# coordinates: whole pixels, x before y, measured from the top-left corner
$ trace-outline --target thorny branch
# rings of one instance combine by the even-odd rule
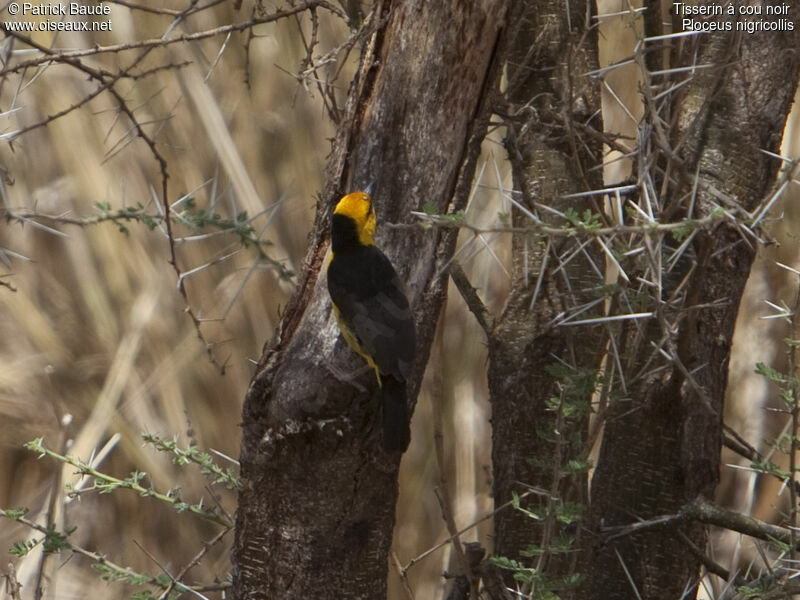
[[[234,32],[248,31],[258,25],[274,22],[302,13],[314,7],[325,8],[333,13],[343,17],[341,10],[323,0],[309,0],[291,8],[260,16],[255,15],[247,21],[230,25],[226,25],[194,33],[183,34],[170,38],[156,38],[125,43],[75,50],[49,51],[47,56],[38,57],[22,61],[11,66],[7,66],[0,70],[0,76],[23,71],[29,68],[52,62],[65,62],[69,59],[112,53],[116,54],[131,50],[161,48],[178,43],[193,42]],[[7,34],[12,35],[25,43],[30,39],[16,32],[6,30]],[[198,11],[179,12],[184,17]]]
[[[62,549],[66,549],[75,554],[86,557],[94,563],[103,567],[106,572],[113,573],[117,579],[129,579],[134,580],[163,589],[178,587],[183,590],[198,592],[218,590],[230,588],[230,584],[214,584],[207,586],[192,586],[176,581],[172,581],[169,586],[165,586],[157,577],[137,572],[128,567],[124,567],[108,559],[103,555],[67,541],[61,540]],[[23,516],[17,515],[0,508],[0,517],[4,517],[15,521],[46,536],[53,534],[53,530]],[[228,529],[221,532],[205,545],[203,551],[207,551],[208,547],[220,541]],[[194,560],[187,567],[193,566]]]
[[[181,278],[182,273],[178,264],[172,228],[171,213],[168,191],[168,181],[169,177],[167,161],[159,149],[154,139],[146,133],[126,101],[113,85],[121,78],[119,73],[111,77],[103,71],[88,66],[76,58],[60,55],[30,39],[15,33],[11,34],[48,56],[57,56],[59,60],[86,74],[92,79],[101,84],[101,90],[107,90],[115,101],[119,110],[127,116],[137,137],[143,140],[157,163],[161,174],[161,198],[165,217],[164,222],[166,229],[170,254],[170,263],[174,270],[179,282],[178,288],[186,308],[185,312],[190,316],[198,336],[205,347],[210,361],[224,373],[225,367],[215,357],[212,344],[206,340],[201,328],[201,320],[193,308]],[[142,61],[153,47],[146,47],[126,71]],[[45,125],[54,119],[49,118],[35,126]]]
[[[24,76],[28,70],[36,68],[37,72],[27,85],[41,76],[47,67],[58,64],[67,66],[96,83],[97,87],[70,105],[40,120],[5,134],[1,137],[11,143],[32,131],[44,127],[88,105],[97,98],[106,95],[112,97],[118,112],[126,117],[130,125],[126,136],[139,138],[145,143],[160,172],[161,223],[166,231],[169,247],[169,261],[177,277],[179,291],[188,314],[212,364],[224,373],[226,364],[218,362],[213,343],[207,340],[201,328],[203,320],[194,308],[184,285],[185,277],[176,253],[172,219],[172,205],[169,198],[169,164],[154,134],[144,130],[147,123],[136,117],[136,111],[118,89],[117,84],[122,80],[136,81],[165,70],[177,70],[189,63],[167,63],[141,70],[136,70],[153,51],[175,44],[195,43],[210,38],[246,32],[248,46],[255,27],[293,17],[299,21],[301,15],[309,14],[312,25],[312,41],[306,44],[307,55],[298,78],[302,81],[313,79],[317,70],[330,64],[338,64],[335,75],[324,82],[317,80],[317,84],[332,118],[336,117],[338,110],[331,85],[338,75],[352,48],[375,29],[365,26],[353,29],[346,41],[320,57],[314,55],[319,43],[318,10],[322,9],[348,22],[347,15],[339,8],[324,0],[310,0],[268,13],[255,7],[248,20],[194,32],[172,34],[178,26],[184,26],[188,17],[209,9],[221,1],[216,0],[203,4],[192,2],[182,11],[161,8],[153,9],[123,0],[115,0],[115,3],[128,8],[169,17],[173,20],[162,37],[117,44],[70,50],[46,47],[26,35],[10,30],[6,31],[7,37],[37,51],[38,55],[28,59],[29,51],[15,49],[9,44],[0,71],[0,85],[13,74]],[[138,51],[126,66],[108,69],[85,60],[111,55],[117,64],[128,51]],[[116,218],[108,216],[100,219],[73,219],[63,216],[52,218],[58,222],[82,225],[108,220],[118,222]],[[42,216],[34,213],[11,213],[7,205],[5,218],[34,220]],[[1,285],[13,291],[14,286],[1,280]],[[275,262],[258,250],[271,264]],[[260,248],[261,240],[253,242]],[[16,94],[11,103],[18,102]]]
[[[690,521],[694,521],[717,526],[734,531],[768,542],[778,541],[784,544],[790,544],[793,539],[793,533],[790,529],[771,524],[721,507],[703,498],[699,497],[692,502],[684,506],[677,514],[661,516],[619,527],[609,527],[604,532],[606,541],[612,541],[618,538],[652,530],[672,530],[676,525]]]

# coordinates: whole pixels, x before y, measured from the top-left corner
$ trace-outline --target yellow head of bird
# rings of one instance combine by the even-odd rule
[[[372,204],[370,195],[362,191],[358,191],[346,195],[338,202],[334,210],[334,214],[340,214],[348,217],[355,222],[360,243],[364,245],[373,245],[376,226],[376,217]]]

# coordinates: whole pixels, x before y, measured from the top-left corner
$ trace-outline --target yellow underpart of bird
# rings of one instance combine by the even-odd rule
[[[327,272],[328,287],[338,325],[346,341],[374,369],[379,385],[378,392],[382,413],[383,445],[387,452],[406,451],[410,438],[406,383],[414,357],[415,345],[414,320],[402,284],[392,264],[382,251],[374,245],[376,219],[370,195],[360,191],[343,196],[335,207],[332,219],[332,253]]]

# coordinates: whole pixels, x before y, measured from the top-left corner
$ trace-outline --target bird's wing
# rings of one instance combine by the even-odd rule
[[[357,263],[348,265],[347,273],[332,277],[329,272],[329,289],[331,297],[345,323],[355,336],[362,352],[371,357],[383,375],[391,375],[404,380],[409,374],[414,352],[414,326],[413,317],[401,282],[387,257],[375,247],[369,247],[362,260]],[[331,264],[331,268],[336,269],[336,259]]]

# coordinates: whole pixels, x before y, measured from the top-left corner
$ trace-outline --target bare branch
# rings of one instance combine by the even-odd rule
[[[87,56],[95,56],[107,53],[118,53],[136,49],[147,49],[162,48],[173,44],[192,42],[229,33],[249,30],[258,25],[274,22],[303,12],[315,7],[324,8],[336,14],[341,14],[340,10],[324,0],[309,0],[290,8],[261,16],[254,16],[249,20],[244,22],[222,26],[194,33],[177,35],[171,38],[156,38],[126,43],[75,50],[62,51],[46,49],[35,43],[28,37],[7,29],[7,34],[45,53],[45,56],[26,60],[0,70],[0,76],[10,73],[18,72],[56,60],[66,61]],[[183,15],[187,13],[178,13]]]

